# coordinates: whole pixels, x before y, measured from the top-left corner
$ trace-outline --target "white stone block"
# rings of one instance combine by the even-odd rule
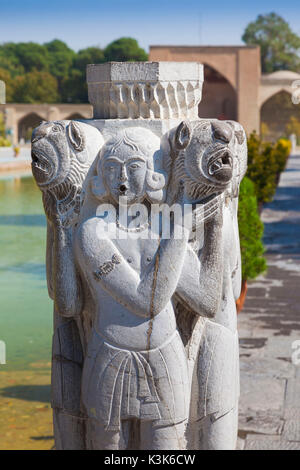
[[[177,119],[196,119],[198,115],[198,105],[201,100],[203,80],[203,65],[195,62],[110,62],[110,63],[91,65],[87,65],[87,77],[89,100],[94,109],[94,118],[101,119],[140,119]]]

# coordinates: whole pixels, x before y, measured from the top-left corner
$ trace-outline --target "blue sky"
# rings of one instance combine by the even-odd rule
[[[206,45],[235,45],[242,44],[241,37],[246,25],[260,15],[274,11],[284,17],[290,24],[293,30],[300,35],[300,0],[253,0],[245,5],[241,0],[205,0],[150,0],[146,1],[128,0],[67,0],[9,0],[0,0],[0,43],[10,41],[33,41],[42,43],[57,38],[64,40],[69,46],[76,50],[94,45],[103,47],[111,41],[123,36],[130,36],[136,38],[144,49],[156,44],[193,45],[197,44]]]

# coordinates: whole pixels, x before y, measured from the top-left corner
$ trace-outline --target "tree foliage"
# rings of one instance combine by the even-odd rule
[[[114,41],[107,46],[104,51],[106,61],[148,61],[148,56],[144,50],[139,47],[138,43],[135,39],[128,37],[124,37]]]
[[[279,70],[288,70],[299,71],[300,67],[300,60],[299,56],[300,48],[300,37],[292,31],[288,23],[280,16],[273,12],[265,15],[259,15],[255,21],[248,24],[241,39],[248,45],[259,45],[261,50],[261,64],[263,73],[270,73]]]
[[[5,131],[4,116],[2,112],[0,112],[0,137],[5,137]]]
[[[1,111],[0,113],[0,147],[7,147],[11,145],[11,142],[6,138],[5,131],[5,122],[4,115]]]
[[[83,103],[88,101],[86,81],[86,65],[110,61],[134,61],[147,60],[147,53],[140,48],[137,41],[131,38],[120,38],[107,46],[104,50],[98,47],[89,47],[76,52],[69,48],[63,41],[56,39],[42,45],[31,42],[25,43],[7,43],[0,45],[0,80],[5,80],[7,93],[7,102],[31,103],[54,102],[60,102]]]
[[[26,103],[54,103],[58,101],[58,87],[56,78],[49,73],[35,70],[21,76],[17,76],[14,80],[14,86],[13,101],[19,103],[23,102]]]
[[[286,129],[286,133],[289,137],[291,134],[295,134],[298,139],[300,136],[300,122],[295,116],[291,116],[289,121],[286,125],[285,131]]]

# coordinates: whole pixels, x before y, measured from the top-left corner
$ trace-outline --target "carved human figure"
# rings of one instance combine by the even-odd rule
[[[234,298],[238,294],[239,269],[236,251],[231,255],[229,241],[238,241],[235,204],[232,197],[238,186],[233,180],[239,175],[233,128],[237,125],[205,120],[191,125],[183,123],[167,135],[162,146],[159,138],[145,128],[133,127],[116,132],[104,145],[99,130],[80,123],[44,123],[33,134],[33,172],[42,190],[45,209],[49,221],[48,266],[49,289],[55,305],[54,366],[52,378],[56,442],[57,448],[120,449],[124,448],[163,449],[204,448],[218,442],[218,427],[209,425],[206,415],[219,423],[220,399],[217,395],[218,410],[212,412],[207,404],[209,400],[203,392],[203,377],[207,377],[208,391],[214,390],[218,370],[209,352],[221,336],[219,352],[225,351],[220,328],[231,333],[236,339],[232,317]],[[184,229],[181,238],[176,238],[176,219],[171,219],[170,239],[155,236],[148,215],[151,203],[160,203],[166,200],[170,204],[200,203],[200,210],[194,210],[193,229],[202,228],[194,234]],[[142,204],[148,211],[143,224],[134,209],[136,204]],[[125,224],[121,221],[120,212],[125,197],[129,209]],[[114,226],[116,237],[105,236],[104,225]],[[206,371],[210,360],[212,364],[213,380]],[[117,214],[113,224],[106,208]],[[78,197],[84,182],[85,197]],[[84,359],[83,376],[80,366]]]
[[[96,236],[100,217],[91,208],[108,201],[119,211],[118,196],[127,196],[127,204],[157,202],[163,198],[164,174],[155,170],[154,163],[160,151],[160,140],[153,134],[145,129],[133,128],[119,132],[102,147],[97,166],[97,174],[92,181],[92,192],[86,197],[80,221],[75,231],[74,258],[69,254],[66,245],[66,228],[60,223],[54,224],[56,245],[55,258],[56,275],[60,284],[54,295],[61,314],[76,317],[80,316],[86,297],[91,297],[94,309],[82,379],[82,400],[84,409],[88,416],[87,429],[87,447],[101,449],[139,448],[146,449],[185,449],[185,431],[189,409],[189,395],[190,385],[185,351],[177,329],[171,298],[177,286],[188,251],[189,271],[191,260],[198,275],[194,280],[195,292],[199,291],[200,278],[206,278],[210,263],[205,263],[211,244],[215,250],[222,217],[217,217],[207,225],[207,244],[200,262],[188,245],[189,235],[185,230],[181,239],[174,239],[174,223],[171,227],[171,235],[169,240],[120,238],[113,239]],[[202,313],[206,312],[205,300],[200,294],[197,300],[202,307]],[[116,219],[116,232],[125,230]],[[149,232],[152,228],[146,224],[142,229]]]

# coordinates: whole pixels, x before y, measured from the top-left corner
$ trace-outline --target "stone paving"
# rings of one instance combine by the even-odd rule
[[[265,226],[264,240],[267,250],[268,270],[266,276],[261,276],[249,285],[247,299],[243,310],[238,319],[240,339],[241,391],[239,418],[239,439],[238,448],[247,450],[300,449],[300,153],[290,156],[286,170],[281,176],[280,182],[273,202],[265,206],[262,215]]]

